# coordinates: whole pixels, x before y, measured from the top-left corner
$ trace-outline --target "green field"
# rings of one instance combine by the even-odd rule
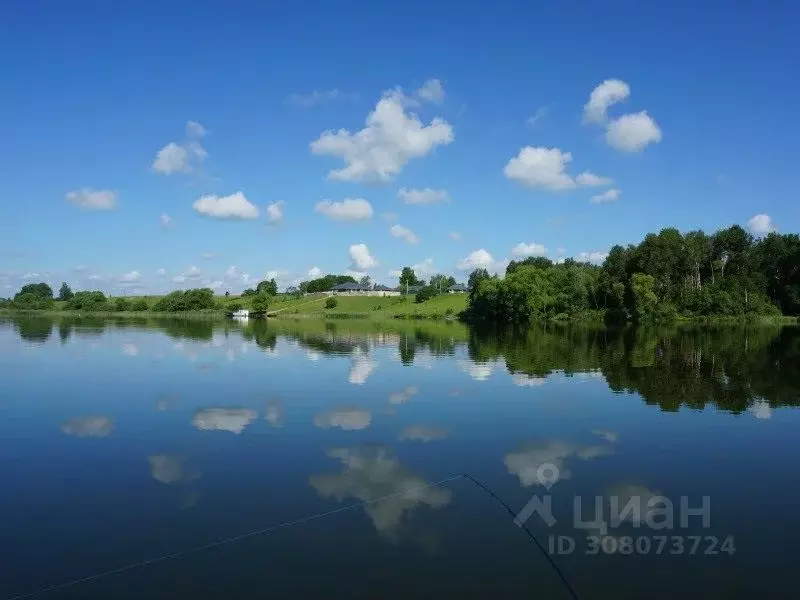
[[[376,297],[336,296],[337,306],[331,309],[324,308],[328,296],[321,294],[296,298],[280,295],[273,298],[268,309],[271,316],[280,317],[324,318],[360,318],[379,319],[396,318],[419,319],[442,319],[456,316],[467,307],[467,294],[447,294],[432,298],[422,303],[416,303],[413,296],[403,297]],[[225,312],[237,307],[251,309],[254,296],[216,296],[217,308],[195,313],[210,315],[221,311]],[[158,296],[127,296],[128,300],[145,300],[151,308],[162,297]],[[56,301],[52,312],[68,312],[64,302]]]

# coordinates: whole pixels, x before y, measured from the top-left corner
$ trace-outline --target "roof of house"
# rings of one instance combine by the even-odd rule
[[[347,282],[345,283],[339,284],[333,287],[331,291],[365,291],[369,289],[369,287],[361,285],[357,283]]]
[[[467,287],[463,284],[459,283],[453,285],[448,288],[448,291],[460,291],[465,292],[467,291]]]

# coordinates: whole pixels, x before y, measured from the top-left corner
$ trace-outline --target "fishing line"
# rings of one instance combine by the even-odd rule
[[[240,535],[222,539],[200,546],[130,564],[114,569],[37,590],[33,592],[15,596],[7,600],[22,600],[65,589],[74,586],[98,580],[102,578],[133,570],[163,561],[181,558],[187,555],[261,535],[266,535],[278,530],[291,528],[317,519],[348,511],[417,491],[442,485],[463,478],[467,478],[496,501],[515,519],[516,515],[510,507],[486,485],[467,474],[460,474],[424,485],[399,491],[370,500],[357,503],[293,520],[280,523],[276,525],[248,532]],[[547,552],[536,537],[523,523],[521,526],[531,540],[539,549],[559,576],[574,600],[580,600],[580,598],[554,560]]]

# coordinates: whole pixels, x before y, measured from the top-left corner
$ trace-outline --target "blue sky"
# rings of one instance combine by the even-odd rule
[[[800,230],[794,170],[800,46],[792,32],[800,13],[795,3],[719,2],[463,2],[458,5],[410,1],[399,5],[365,2],[254,3],[233,8],[207,2],[122,4],[101,2],[48,3],[49,13],[29,2],[11,1],[0,23],[0,177],[0,295],[12,295],[24,281],[68,281],[76,288],[135,293],[208,285],[236,292],[270,273],[284,286],[319,272],[364,271],[380,282],[393,283],[392,271],[410,264],[464,278],[473,265],[502,269],[505,260],[531,253],[599,259],[614,243],[627,243],[666,226],[712,230],[738,222],[759,232]]]

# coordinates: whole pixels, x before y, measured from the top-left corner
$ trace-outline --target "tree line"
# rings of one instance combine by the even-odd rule
[[[639,245],[613,246],[601,267],[569,259],[557,264],[544,257],[534,257],[509,263],[504,278],[492,276],[484,269],[473,271],[469,279],[470,300],[465,316],[471,320],[516,323],[581,318],[603,318],[609,321],[661,322],[680,318],[800,315],[800,235],[772,233],[756,239],[737,224],[710,235],[698,230],[683,234],[674,228],[666,228],[657,233],[649,233]]]

